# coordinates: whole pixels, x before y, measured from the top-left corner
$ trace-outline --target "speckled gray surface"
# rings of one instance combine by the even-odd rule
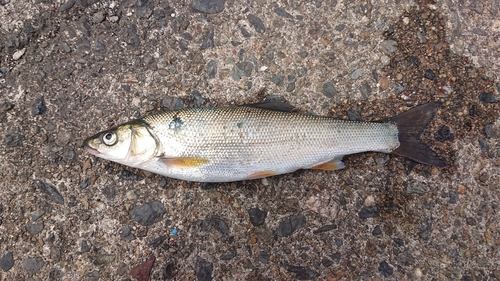
[[[500,143],[500,77],[500,1],[321,1],[147,1],[29,1],[1,0],[0,5],[0,129],[2,135],[0,155],[0,280],[130,280],[249,280],[500,280]],[[82,140],[96,132],[138,116],[168,108],[238,104],[260,101],[265,98],[285,100],[305,112],[355,119],[376,120],[400,113],[415,105],[431,101],[442,102],[442,108],[421,137],[448,160],[449,166],[441,169],[417,165],[403,158],[375,153],[350,156],[345,159],[347,169],[336,172],[306,171],[259,180],[221,184],[200,184],[169,179],[94,158],[82,149]]]

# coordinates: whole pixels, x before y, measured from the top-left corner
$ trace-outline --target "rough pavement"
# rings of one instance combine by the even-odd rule
[[[317,1],[230,1],[218,0],[168,1],[138,0],[112,1],[78,0],[48,1],[0,0],[0,280],[146,280],[152,263],[150,280],[417,280],[500,280],[500,143],[500,78],[500,1]],[[305,112],[356,120],[381,120],[428,101],[442,102],[442,107],[422,138],[448,160],[449,166],[441,169],[423,166],[395,156],[373,153],[345,157],[346,169],[336,172],[306,171],[260,180],[221,184],[202,184],[173,180],[98,159],[83,151],[82,140],[94,133],[145,114],[172,108],[237,104],[267,100],[283,100]]]

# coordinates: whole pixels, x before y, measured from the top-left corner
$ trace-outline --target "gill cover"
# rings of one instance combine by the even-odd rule
[[[132,166],[135,166],[152,158],[155,154],[157,150],[157,142],[155,138],[149,131],[147,122],[138,119],[99,133],[85,140],[84,145],[89,152],[101,158]]]

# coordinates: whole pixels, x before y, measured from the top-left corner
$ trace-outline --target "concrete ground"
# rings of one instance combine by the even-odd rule
[[[182,1],[135,0],[113,1],[80,0],[0,0],[0,269],[0,280],[189,280],[500,280],[500,76],[500,0],[383,1],[244,1],[204,0]],[[173,108],[238,104],[261,101],[265,99],[284,100],[301,111],[347,119],[376,120],[401,113],[416,105],[435,100],[443,105],[421,138],[449,161],[446,168],[427,167],[396,156],[372,153],[345,157],[346,169],[335,172],[305,171],[258,180],[220,184],[202,184],[170,179],[95,158],[83,149],[82,140],[97,132],[145,114]]]

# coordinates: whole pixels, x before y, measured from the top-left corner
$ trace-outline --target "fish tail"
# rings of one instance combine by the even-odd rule
[[[442,158],[426,144],[419,139],[420,135],[432,119],[439,108],[440,104],[435,102],[432,102],[418,106],[391,118],[389,120],[397,125],[399,137],[400,146],[391,153],[402,156],[423,164],[440,167],[446,166],[446,161]]]

